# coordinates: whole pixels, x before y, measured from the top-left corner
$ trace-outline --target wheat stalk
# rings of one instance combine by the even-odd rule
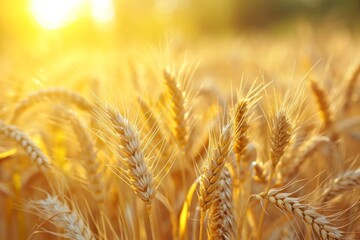
[[[274,205],[282,211],[286,212],[303,220],[307,224],[311,227],[314,232],[320,239],[325,240],[329,240],[342,239],[342,232],[338,230],[338,228],[331,226],[330,222],[327,217],[320,214],[313,208],[311,206],[301,203],[300,198],[291,197],[292,193],[283,193],[276,189],[271,189],[267,192],[263,192],[255,195],[256,199],[260,200],[267,199],[270,203]]]
[[[9,122],[12,123],[16,122],[25,111],[31,106],[40,102],[40,103],[47,100],[59,101],[60,100],[66,102],[71,103],[75,105],[81,109],[86,111],[90,111],[92,109],[92,105],[85,99],[80,95],[75,92],[59,87],[54,87],[52,88],[44,89],[30,94],[16,104],[11,118]]]
[[[31,210],[36,210],[35,214],[45,220],[49,221],[55,226],[63,230],[63,233],[56,233],[56,234],[68,239],[85,240],[95,240],[95,238],[87,225],[84,220],[79,214],[76,210],[71,210],[67,204],[62,202],[56,197],[48,195],[46,199],[35,201],[29,202],[28,207]]]
[[[24,149],[31,160],[40,166],[44,166],[47,167],[51,164],[48,158],[36,145],[28,136],[28,135],[20,130],[16,127],[12,125],[8,125],[1,121],[0,122],[0,133],[13,140],[18,143],[18,146]]]

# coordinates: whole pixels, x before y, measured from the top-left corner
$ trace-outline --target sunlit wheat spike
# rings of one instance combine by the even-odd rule
[[[274,120],[274,125],[272,130],[271,143],[271,159],[273,167],[274,168],[276,167],[284,153],[290,141],[292,134],[292,127],[284,109],[280,109],[277,113]]]
[[[346,172],[342,175],[336,178],[332,184],[327,188],[325,190],[323,194],[323,201],[325,202],[335,198],[343,193],[347,191],[355,190],[360,188],[360,169],[355,169],[357,170],[348,171]]]
[[[291,197],[292,193],[284,193],[279,190],[272,189],[267,192],[263,192],[254,196],[259,200],[267,199],[269,202],[278,208],[284,213],[286,212],[295,217],[300,218],[304,222],[310,226],[319,239],[324,240],[330,240],[343,239],[342,232],[336,227],[332,226],[330,222],[326,216],[320,214],[312,207],[301,202],[299,198]]]
[[[239,100],[236,105],[234,111],[234,124],[233,128],[234,128],[233,132],[234,140],[234,152],[236,156],[236,158],[239,164],[241,158],[243,157],[246,151],[249,141],[246,135],[249,126],[248,125],[247,119],[248,103],[246,100]]]
[[[214,201],[210,208],[209,220],[208,231],[208,235],[209,239],[234,239],[236,235],[236,227],[234,215],[233,196],[233,182],[229,170],[225,165],[222,176],[219,183],[219,188]]]
[[[219,185],[220,178],[222,174],[224,165],[230,151],[231,143],[231,125],[229,124],[222,129],[220,139],[215,149],[213,149],[205,163],[202,171],[200,185],[200,190],[199,201],[202,211],[207,211],[210,207],[213,202],[216,193],[218,189]]]
[[[149,166],[145,158],[145,155],[141,146],[140,134],[136,128],[129,123],[128,119],[124,118],[121,114],[112,110],[108,109],[108,113],[114,129],[117,134],[120,146],[119,153],[123,161],[126,166],[125,170],[128,176],[129,183],[132,188],[137,196],[141,198],[147,205],[150,205],[156,193],[156,189],[154,175],[152,170]]]
[[[316,81],[310,81],[311,91],[312,89],[313,94],[316,99],[320,113],[321,119],[323,121],[323,125],[324,129],[326,129],[330,128],[333,123],[333,117],[330,108],[328,97],[324,89],[322,89]]]
[[[165,81],[165,86],[166,86],[171,103],[171,109],[172,115],[174,122],[174,129],[175,137],[177,140],[180,147],[182,148],[186,146],[188,135],[188,129],[187,116],[188,114],[185,105],[185,98],[184,93],[180,87],[179,83],[177,81],[175,76],[171,75],[171,73],[166,70],[163,70],[163,74]]]
[[[40,166],[44,166],[47,167],[51,164],[48,158],[36,145],[28,136],[25,132],[23,132],[16,127],[12,125],[8,125],[1,121],[0,122],[0,133],[13,140],[18,144],[18,146],[25,150],[30,159],[34,162]]]
[[[105,187],[103,183],[103,177],[100,170],[95,145],[85,126],[81,122],[79,118],[73,113],[64,109],[60,109],[62,110],[61,115],[70,122],[70,124],[75,134],[80,145],[81,153],[81,158],[84,160],[82,164],[85,169],[87,173],[88,182],[89,189],[92,193],[94,197],[97,202],[101,202],[104,200],[105,192]]]
[[[70,209],[67,204],[59,200],[58,197],[48,195],[46,199],[28,202],[27,208],[43,219],[48,221],[58,228],[60,228],[63,232],[55,234],[63,237],[67,239],[86,240],[95,240],[95,238],[84,220],[75,209]]]
[[[353,95],[355,87],[356,87],[356,83],[359,77],[360,73],[360,64],[358,64],[354,71],[352,73],[347,85],[345,92],[345,101],[343,107],[344,110],[348,109],[350,105]]]
[[[80,95],[73,91],[64,88],[58,87],[52,87],[54,88],[43,89],[36,92],[30,94],[17,103],[14,109],[13,114],[10,120],[11,123],[13,123],[30,107],[35,104],[40,103],[46,100],[59,101],[70,103],[75,105],[79,108],[86,111],[90,111],[92,109],[92,105],[84,98]]]

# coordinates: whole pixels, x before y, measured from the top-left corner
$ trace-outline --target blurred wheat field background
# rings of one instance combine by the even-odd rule
[[[324,1],[320,0],[278,1],[203,1],[164,1],[88,0],[66,1],[22,0],[3,2],[0,11],[0,137],[0,239],[255,239],[360,239],[360,171],[359,167],[360,127],[360,79],[359,5],[357,1]]]

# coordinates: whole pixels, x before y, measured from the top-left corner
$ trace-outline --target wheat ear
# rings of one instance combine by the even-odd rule
[[[357,169],[353,171],[348,171],[346,172],[342,175],[334,180],[333,184],[328,187],[324,192],[323,197],[323,202],[328,201],[338,196],[342,193],[346,191],[349,191],[360,188],[360,169]]]
[[[271,143],[271,159],[273,167],[274,170],[275,168],[281,159],[290,141],[292,134],[292,129],[291,124],[288,118],[284,109],[280,109],[277,114],[274,121],[274,126],[272,130]]]
[[[43,219],[48,221],[58,228],[62,229],[63,233],[56,233],[56,235],[60,235],[65,238],[69,239],[84,240],[95,240],[95,238],[84,220],[78,213],[76,210],[71,210],[67,204],[62,202],[56,197],[48,195],[46,199],[36,201],[32,201],[28,204],[28,208],[33,211],[33,210],[37,211],[34,213]]]
[[[188,135],[187,116],[187,111],[185,105],[185,99],[184,92],[181,90],[180,85],[177,81],[175,76],[171,75],[167,70],[163,70],[163,74],[165,81],[165,85],[167,89],[168,94],[171,100],[171,109],[172,115],[174,122],[174,129],[175,137],[180,147],[184,148],[187,142]]]
[[[234,152],[238,163],[240,166],[240,162],[244,155],[245,155],[249,141],[246,135],[249,126],[247,120],[248,102],[245,100],[239,100],[236,105],[235,107],[234,114],[234,128],[233,132],[234,138]]]
[[[102,175],[100,171],[99,164],[97,160],[97,153],[95,148],[95,144],[93,141],[86,128],[80,121],[75,114],[67,110],[63,110],[62,115],[69,121],[74,132],[80,145],[82,159],[84,160],[83,165],[87,173],[87,177],[89,181],[88,185],[96,201],[100,203],[104,201],[105,192],[104,185],[102,181]]]
[[[226,167],[224,167],[223,173],[219,183],[219,189],[215,199],[213,203],[210,208],[209,218],[208,233],[208,239],[231,239],[235,238],[236,234],[236,229],[235,220],[233,212],[234,211],[233,200],[233,183],[231,175],[229,169]]]
[[[43,166],[47,167],[51,164],[48,158],[36,145],[28,136],[28,135],[20,130],[16,127],[12,125],[8,125],[0,121],[0,133],[13,140],[18,143],[19,146],[24,149],[32,161],[39,165],[39,166]]]
[[[324,128],[324,129],[328,129],[332,126],[333,122],[332,115],[330,109],[329,101],[325,91],[326,90],[322,89],[316,81],[311,81],[310,84],[311,89],[316,99],[320,113],[321,118],[323,122]]]
[[[272,189],[267,192],[263,192],[254,196],[259,200],[267,199],[270,203],[274,205],[282,211],[288,213],[301,219],[312,228],[313,232],[317,235],[319,239],[324,240],[329,240],[342,239],[342,232],[335,227],[330,225],[330,222],[327,217],[320,214],[313,208],[311,206],[301,203],[300,198],[291,197],[292,193],[283,193],[276,189]]]
[[[92,109],[92,105],[84,98],[80,95],[75,92],[68,90],[64,88],[57,87],[53,87],[35,92],[30,94],[16,104],[12,117],[10,120],[11,123],[13,123],[31,106],[37,103],[41,102],[45,100],[50,100],[57,101],[61,100],[65,102],[71,103],[75,105],[81,109],[86,111],[90,111]]]
[[[203,224],[206,212],[210,207],[214,200],[216,194],[219,187],[219,183],[223,168],[229,153],[231,150],[231,125],[229,124],[222,129],[221,137],[216,147],[210,154],[204,165],[201,176],[199,192],[199,204],[201,208],[200,230],[200,234],[199,239],[202,239],[203,229]]]
[[[124,118],[120,113],[108,109],[109,116],[111,121],[112,121],[113,127],[117,135],[120,148],[119,153],[126,167],[127,177],[132,188],[137,196],[145,202],[149,207],[156,193],[156,186],[154,177],[153,172],[149,165],[148,165],[141,145],[140,134],[135,127],[134,127],[129,123],[128,119]]]
[[[155,196],[158,185],[155,181],[154,171],[148,163],[141,144],[140,134],[136,128],[130,124],[130,122],[119,113],[108,109],[109,116],[118,138],[118,142],[120,146],[119,153],[126,168],[125,173],[127,173],[122,176],[127,179],[128,183],[139,198],[144,201],[147,209],[152,237],[152,239],[156,239],[155,226],[152,208],[152,201]]]

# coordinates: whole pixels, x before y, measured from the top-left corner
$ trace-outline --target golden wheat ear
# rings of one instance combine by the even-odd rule
[[[0,122],[0,134],[4,135],[9,139],[14,140],[18,145],[20,147],[25,150],[30,159],[38,165],[41,166],[45,167],[49,167],[51,163],[50,162],[48,158],[41,150],[29,137],[26,133],[20,130],[16,127],[12,125],[8,125],[1,121]]]
[[[47,100],[57,101],[61,101],[66,103],[70,103],[85,111],[91,111],[92,107],[91,103],[84,98],[80,95],[73,91],[64,88],[58,87],[54,87],[52,88],[44,89],[30,94],[18,102],[15,107],[11,118],[9,122],[14,123],[19,119],[24,112],[32,106]]]
[[[219,189],[216,196],[214,201],[210,208],[209,216],[208,235],[208,239],[232,239],[237,236],[236,231],[236,224],[234,215],[233,196],[233,183],[231,175],[229,170],[225,165],[223,172],[219,185]]]
[[[56,235],[61,236],[67,239],[91,240],[95,240],[94,236],[86,222],[80,215],[76,209],[72,209],[64,202],[60,201],[58,197],[50,195],[48,195],[46,199],[34,201],[30,201],[26,206],[28,210],[41,218],[47,222],[49,222],[62,231],[62,232],[52,234]]]
[[[271,159],[273,167],[274,170],[275,168],[281,159],[285,152],[285,151],[289,144],[292,134],[292,128],[291,123],[285,111],[285,109],[281,108],[277,113],[274,120],[274,125],[272,130],[271,141]]]
[[[165,84],[170,100],[171,98],[171,111],[173,119],[174,125],[174,135],[181,149],[183,149],[187,142],[189,134],[188,117],[187,119],[188,114],[188,110],[186,109],[185,102],[185,97],[183,91],[180,87],[180,85],[177,81],[176,77],[167,70],[163,70],[163,75],[165,80]]]
[[[220,178],[221,178],[224,166],[227,158],[231,150],[232,146],[231,124],[229,124],[223,127],[219,141],[214,149],[210,151],[208,158],[204,164],[200,178],[199,197],[199,204],[201,209],[200,230],[200,239],[202,239],[204,219],[207,211],[210,207],[213,202],[216,195],[218,191]]]
[[[332,113],[330,109],[330,105],[328,97],[324,89],[314,80],[313,80],[311,81],[310,82],[310,87],[315,98],[316,99],[320,114],[321,119],[323,123],[323,129],[325,130],[330,129],[333,123],[333,118]]]
[[[242,159],[247,149],[246,149],[249,142],[248,138],[246,134],[249,126],[248,123],[247,119],[248,105],[249,104],[247,100],[239,100],[236,105],[234,111],[234,118],[233,129],[234,127],[233,134],[235,139],[234,142],[234,152],[238,163],[240,166],[240,159]]]
[[[108,108],[107,113],[110,120],[111,120],[113,129],[116,134],[116,138],[119,146],[118,153],[121,161],[124,165],[126,169],[119,169],[122,176],[134,191],[136,195],[148,205],[150,205],[155,195],[158,184],[155,183],[153,170],[149,165],[142,147],[140,136],[140,134],[136,128],[130,124],[129,120],[125,118],[119,113]]]
[[[165,167],[157,173],[154,172],[154,167],[156,163],[150,163],[149,158],[145,155],[144,146],[140,137],[140,133],[138,129],[130,123],[130,121],[118,112],[108,108],[107,111],[107,115],[111,122],[114,133],[115,133],[118,146],[117,151],[121,163],[118,169],[119,177],[122,179],[132,188],[134,192],[145,204],[147,209],[152,237],[152,239],[157,239],[156,234],[153,213],[152,203],[162,179],[159,177],[165,169]]]
[[[263,192],[255,195],[256,199],[261,201],[265,199],[270,203],[274,205],[284,213],[288,213],[292,216],[299,218],[305,223],[309,225],[318,238],[322,240],[332,240],[343,239],[343,235],[341,231],[336,227],[332,226],[331,223],[326,216],[319,214],[315,209],[308,205],[301,203],[300,199],[295,197],[291,197],[292,193],[284,193],[279,190],[275,189],[271,189],[267,192]]]

